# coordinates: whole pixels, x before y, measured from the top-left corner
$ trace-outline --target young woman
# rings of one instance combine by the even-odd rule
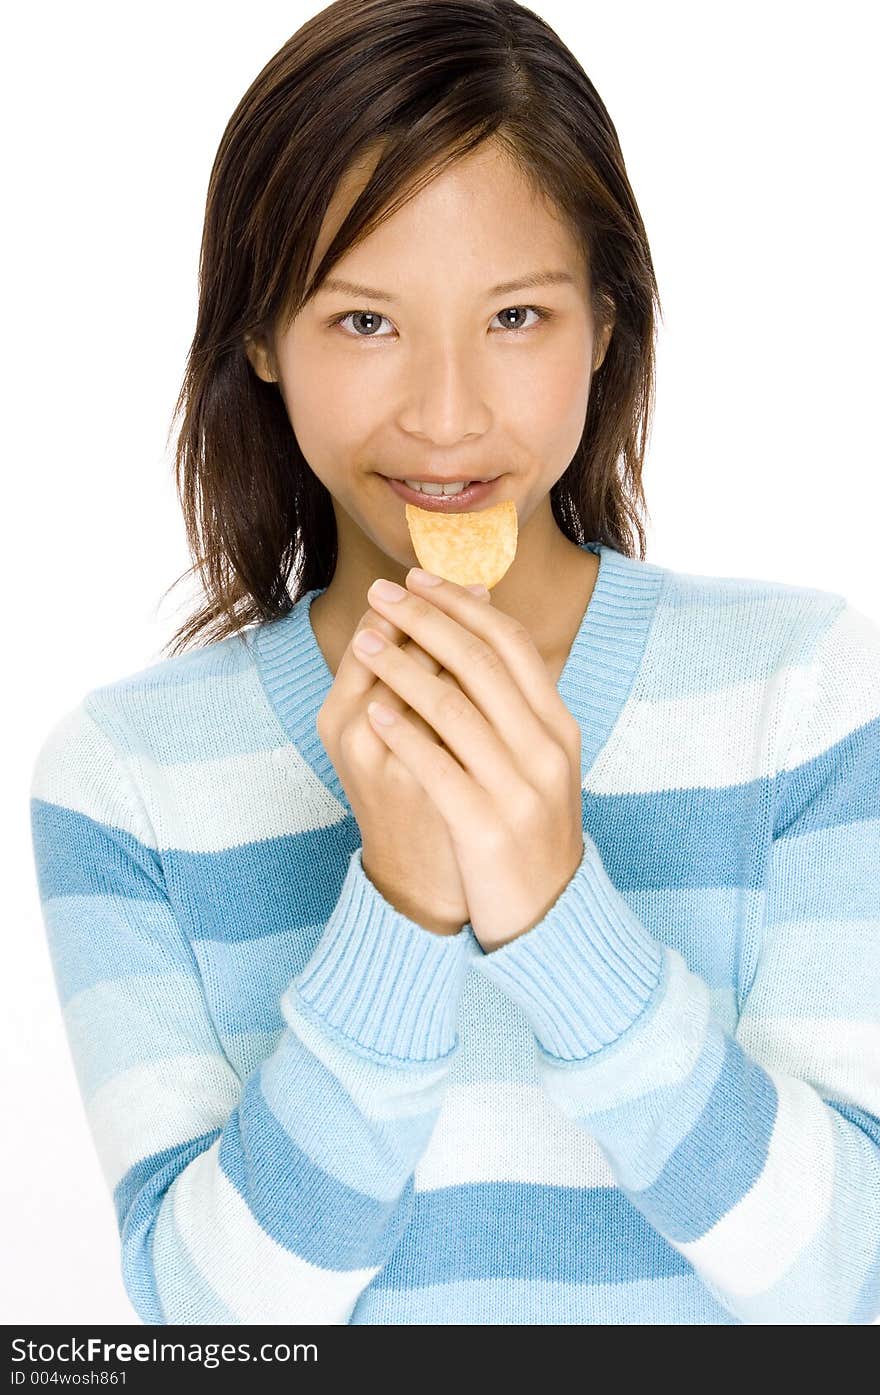
[[[34,768],[32,818],[40,890],[59,993],[91,1129],[117,1211],[126,1292],[145,1323],[869,1323],[880,1313],[880,1105],[876,1067],[880,972],[880,628],[834,593],[756,580],[689,576],[644,561],[641,473],[652,400],[656,285],[647,241],[610,116],[578,62],[541,18],[509,0],[338,0],[301,28],[257,76],[228,123],[211,176],[202,252],[198,322],[180,402],[179,487],[206,601],[164,661],[88,694],[48,735]],[[408,496],[427,508],[478,510],[511,499],[520,526],[515,561],[488,598],[419,572],[404,513]],[[437,486],[488,481],[441,504]]]

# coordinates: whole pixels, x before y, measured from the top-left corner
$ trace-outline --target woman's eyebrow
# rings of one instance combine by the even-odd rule
[[[502,282],[490,288],[487,292],[488,297],[506,294],[536,286],[544,286],[558,284],[574,284],[574,278],[569,272],[562,270],[553,270],[534,273],[517,280]],[[336,277],[328,277],[317,290],[317,294],[334,291],[374,300],[383,300],[390,303],[396,303],[399,298],[388,292]]]

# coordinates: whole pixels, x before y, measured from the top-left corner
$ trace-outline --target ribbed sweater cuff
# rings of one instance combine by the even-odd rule
[[[313,955],[292,984],[305,1008],[330,1032],[369,1056],[403,1065],[441,1060],[456,1048],[458,1007],[471,962],[482,953],[468,924],[454,936],[443,936],[428,930],[395,909],[367,877],[362,864],[362,847],[358,847],[351,857],[341,893]]]
[[[662,977],[664,947],[640,922],[609,879],[594,841],[584,832],[584,855],[574,876],[541,921],[506,944],[483,955],[476,966],[522,1008],[544,1053],[563,1060],[582,1060],[610,1045],[636,1021],[658,988]]]

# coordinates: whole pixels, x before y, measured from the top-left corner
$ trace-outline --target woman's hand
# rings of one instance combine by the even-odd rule
[[[415,778],[374,731],[366,712],[367,702],[378,700],[405,716],[424,743],[439,746],[441,738],[403,699],[370,671],[348,643],[329,693],[317,716],[317,731],[345,790],[361,832],[363,871],[391,905],[431,932],[443,934],[456,934],[468,919],[467,903],[449,833],[441,814]],[[360,620],[352,638],[366,626],[379,631],[415,667],[443,685],[458,687],[455,679],[415,642],[371,608]]]
[[[372,605],[414,640],[458,681],[456,687],[441,682],[394,643],[362,657],[371,670],[441,738],[431,742],[405,711],[388,726],[370,720],[384,743],[436,807],[448,827],[464,887],[469,919],[483,948],[488,952],[538,924],[569,883],[583,856],[580,727],[562,699],[525,627],[512,617],[479,600],[462,587],[445,580],[431,587],[419,581],[413,568],[400,600],[382,600],[375,583],[367,594]]]

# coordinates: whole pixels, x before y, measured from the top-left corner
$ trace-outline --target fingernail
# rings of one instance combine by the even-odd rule
[[[397,714],[386,706],[378,702],[375,701],[368,703],[367,710],[371,717],[377,722],[383,725],[390,725],[397,721]]]
[[[416,567],[411,569],[407,575],[418,584],[429,586],[438,585],[442,583],[443,578],[435,575]]]
[[[489,590],[484,584],[474,584],[466,587],[467,590],[478,596],[485,597],[489,595]]]
[[[400,601],[408,596],[406,589],[386,579],[378,579],[373,582],[368,591],[368,596],[376,596],[380,599],[390,602]]]
[[[354,639],[354,649],[368,653],[377,653],[385,646],[386,640],[371,630],[363,630],[358,632]]]

